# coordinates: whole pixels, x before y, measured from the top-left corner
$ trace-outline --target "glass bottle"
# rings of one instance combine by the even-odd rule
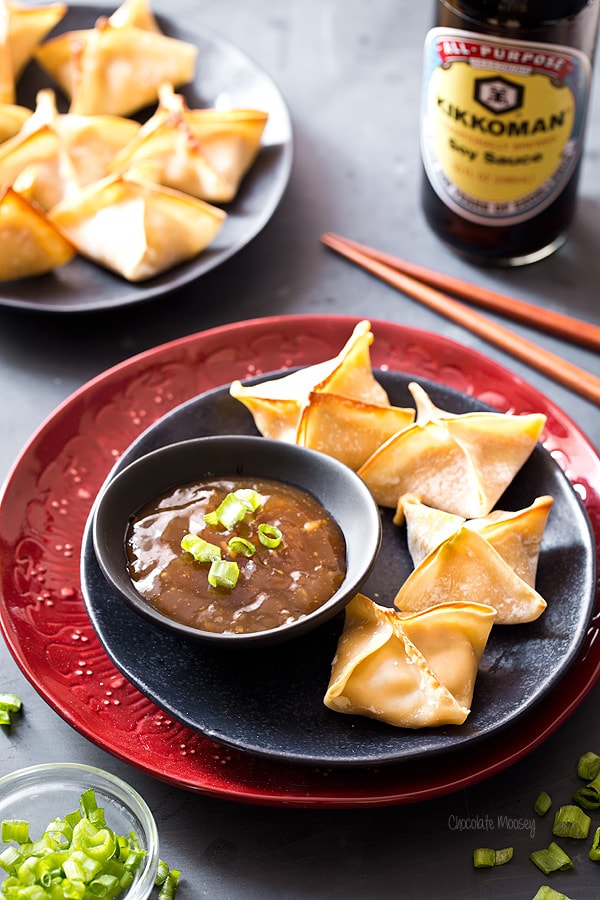
[[[518,265],[544,258],[562,244],[574,213],[600,8],[600,0],[437,0],[435,25],[426,36],[421,125],[421,146],[424,171],[422,199],[425,216],[432,230],[454,250],[476,262]]]

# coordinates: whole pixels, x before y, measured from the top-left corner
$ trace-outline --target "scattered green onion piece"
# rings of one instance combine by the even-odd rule
[[[556,811],[552,832],[555,836],[579,839],[584,839],[588,836],[591,823],[591,818],[578,806],[570,804],[562,806]]]
[[[551,807],[552,803],[551,798],[547,792],[543,791],[538,795],[535,801],[534,806],[534,810],[538,815],[543,816],[548,812]]]
[[[573,799],[575,803],[585,809],[594,810],[600,808],[600,773],[585,786],[577,790],[573,796]]]
[[[208,574],[208,579],[209,583],[212,587],[219,588],[226,590],[231,590],[236,586],[239,575],[239,568],[236,562],[218,559],[212,562]]]
[[[600,861],[600,825],[596,830],[593,839],[592,844],[589,851],[589,859],[593,861]]]
[[[235,536],[231,538],[228,543],[228,549],[235,554],[240,554],[246,557],[252,557],[256,551],[255,545],[250,541],[244,538]]]
[[[259,540],[262,544],[270,549],[275,549],[282,543],[282,532],[277,526],[264,523],[261,523],[258,527],[258,534]]]
[[[233,492],[235,497],[243,503],[250,512],[255,512],[264,505],[266,498],[257,491],[253,489],[245,489],[241,488]]]
[[[541,886],[536,893],[532,900],[571,900],[563,893],[559,892],[548,886]]]
[[[0,709],[0,725],[11,725],[11,717],[10,713],[6,710]]]
[[[181,541],[181,548],[185,551],[189,552],[197,562],[211,562],[221,557],[221,552],[220,547],[205,540],[197,535],[191,534],[186,534]]]
[[[17,695],[10,693],[0,693],[0,708],[10,712],[16,712],[20,711],[22,705],[22,701]]]
[[[159,859],[155,881],[155,886],[161,886],[164,882],[168,876],[170,870],[168,865],[163,859]]]
[[[600,772],[600,756],[593,752],[588,751],[579,758],[577,772],[580,777],[587,781],[593,781]]]
[[[513,856],[513,847],[496,850],[488,848],[478,848],[473,851],[473,864],[475,868],[482,868],[500,866],[510,861]]]
[[[574,864],[572,860],[562,849],[556,842],[551,842],[548,847],[531,853],[530,860],[546,875],[558,871],[566,871],[573,868]]]
[[[170,869],[166,878],[160,888],[157,900],[173,900],[177,891],[180,875],[180,870]]]

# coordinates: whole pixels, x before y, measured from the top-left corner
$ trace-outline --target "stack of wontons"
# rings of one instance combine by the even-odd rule
[[[226,212],[213,204],[232,202],[259,152],[268,113],[255,110],[190,109],[175,89],[193,79],[197,54],[196,46],[163,34],[146,0],[126,0],[110,17],[98,19],[93,28],[65,32],[41,42],[68,11],[63,2],[28,9],[8,0],[0,0],[0,281],[44,274],[68,262],[77,253],[133,282],[145,280],[201,253],[216,237],[226,218]],[[32,56],[70,103],[68,113],[58,113],[54,89],[40,90],[34,111],[15,104],[17,80]],[[143,125],[128,117],[155,102],[156,110]]]
[[[416,728],[463,723],[470,712],[476,675],[492,626],[532,622],[542,614],[547,604],[535,588],[538,559],[552,497],[538,497],[525,509],[507,512],[494,507],[534,449],[546,422],[544,414],[510,415],[487,411],[456,414],[437,408],[421,385],[409,383],[416,410],[394,407],[372,372],[370,350],[373,337],[368,320],[359,323],[341,352],[332,359],[253,386],[233,382],[229,392],[249,409],[260,432],[272,438],[300,443],[336,457],[357,471],[381,506],[395,509],[394,523],[404,527],[414,570],[396,590],[393,609],[382,607],[360,594],[349,603],[324,703],[334,711],[376,718],[400,727]]]

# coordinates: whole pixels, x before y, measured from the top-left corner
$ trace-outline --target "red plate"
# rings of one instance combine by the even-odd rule
[[[0,496],[0,559],[1,563],[0,626],[15,660],[40,695],[77,731],[106,750],[151,775],[182,788],[246,802],[290,806],[355,807],[410,803],[449,793],[492,776],[529,753],[562,724],[585,697],[600,676],[599,614],[597,608],[579,657],[554,690],[527,715],[492,741],[481,741],[468,755],[448,753],[443,766],[427,767],[413,761],[373,769],[323,769],[273,762],[220,746],[173,721],[131,685],[109,661],[87,617],[80,590],[79,557],[83,529],[95,495],[118,456],[146,428],[173,407],[208,389],[283,367],[311,364],[336,355],[358,319],[338,316],[291,316],[260,319],[221,327],[174,341],[127,360],[87,383],[62,403],[36,432],[16,462]],[[543,443],[567,474],[587,509],[598,545],[600,538],[600,459],[591,444],[570,418],[541,393],[503,367],[472,350],[440,336],[395,324],[375,321],[372,365],[435,380],[507,412],[544,412],[548,419]]]

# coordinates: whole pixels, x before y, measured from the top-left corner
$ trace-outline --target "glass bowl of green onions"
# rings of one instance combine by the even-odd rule
[[[120,778],[92,766],[73,763],[50,763],[22,769],[0,778],[0,898],[8,900],[60,898],[67,900],[112,900],[148,900],[155,884],[159,860],[158,833],[152,813],[142,797]]]

